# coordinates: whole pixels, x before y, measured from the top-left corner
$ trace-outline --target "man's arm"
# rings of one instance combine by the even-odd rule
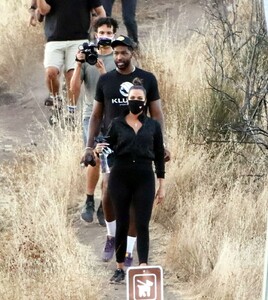
[[[162,130],[163,136],[165,135],[164,120],[164,118],[161,106],[161,101],[159,98],[158,100],[152,101],[149,104],[149,110],[151,118],[152,118],[158,121],[160,124]]]
[[[77,61],[70,83],[70,90],[75,97],[74,102],[73,104],[76,105],[80,94],[82,81],[81,80],[81,72],[82,64],[78,62]]]
[[[94,13],[96,18],[106,17],[106,13],[103,6],[101,4],[101,6],[94,8]]]
[[[51,9],[51,6],[47,4],[48,3],[44,0],[36,0],[37,7],[40,13],[40,14],[45,15],[49,13]]]
[[[100,132],[101,124],[103,117],[103,105],[102,103],[95,100],[94,100],[92,113],[90,117],[89,127],[88,130],[88,134],[87,147],[93,148],[94,144],[94,138],[98,136]]]
[[[163,113],[161,105],[161,101],[159,98],[158,100],[152,101],[149,104],[149,109],[150,115],[153,119],[157,120],[160,124],[163,136],[165,151],[165,160],[166,162],[170,160],[171,158],[171,156],[169,150],[166,149],[165,140],[165,135],[164,118]]]
[[[76,55],[76,63],[73,75],[72,76],[70,83],[70,89],[72,93],[75,97],[74,101],[75,101],[74,105],[76,105],[80,94],[82,81],[81,78],[81,74],[82,64],[84,63],[85,59],[85,54],[83,53],[79,50],[77,54]]]
[[[31,3],[30,8],[34,9],[34,11],[37,7],[37,0],[31,0]]]
[[[94,138],[99,134],[103,115],[103,104],[95,100],[94,100],[92,113],[90,119],[88,130],[88,137],[87,144],[85,150],[85,152],[80,162],[81,165],[88,166],[90,163],[91,167],[96,165],[95,158],[95,154],[93,149],[94,145]]]
[[[31,3],[29,10],[30,16],[29,23],[29,27],[30,25],[32,26],[36,26],[37,23],[36,10],[37,7],[36,0],[32,0]]]
[[[91,26],[90,24],[91,28],[93,25],[93,28],[95,23],[99,18],[104,17],[106,17],[106,13],[102,5],[100,6],[95,8],[91,10]]]

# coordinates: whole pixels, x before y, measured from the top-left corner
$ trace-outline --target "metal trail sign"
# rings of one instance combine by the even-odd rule
[[[128,268],[127,273],[127,300],[163,300],[163,272],[162,267],[158,266],[141,266],[139,267],[132,267]]]

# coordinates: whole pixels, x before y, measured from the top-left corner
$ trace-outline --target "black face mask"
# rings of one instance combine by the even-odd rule
[[[143,111],[145,103],[144,101],[133,99],[135,100],[130,100],[128,101],[129,109],[132,113],[136,115],[137,114],[138,114]]]

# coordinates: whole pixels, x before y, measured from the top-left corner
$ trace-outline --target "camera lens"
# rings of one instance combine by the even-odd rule
[[[89,54],[87,57],[87,63],[89,63],[91,65],[95,65],[97,62],[97,55],[95,54]]]

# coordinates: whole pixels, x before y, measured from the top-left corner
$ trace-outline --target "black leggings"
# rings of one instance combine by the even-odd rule
[[[116,251],[116,260],[118,264],[124,262],[127,243],[127,236],[129,224],[129,213],[130,207],[132,204],[135,214],[135,221],[137,232],[137,248],[139,263],[148,263],[149,241],[149,225],[155,194],[155,180],[154,173],[152,169],[152,164],[134,163],[125,163],[122,165],[115,164],[112,169],[109,180],[108,187],[110,195],[114,208],[116,219],[116,239],[115,243]]]

